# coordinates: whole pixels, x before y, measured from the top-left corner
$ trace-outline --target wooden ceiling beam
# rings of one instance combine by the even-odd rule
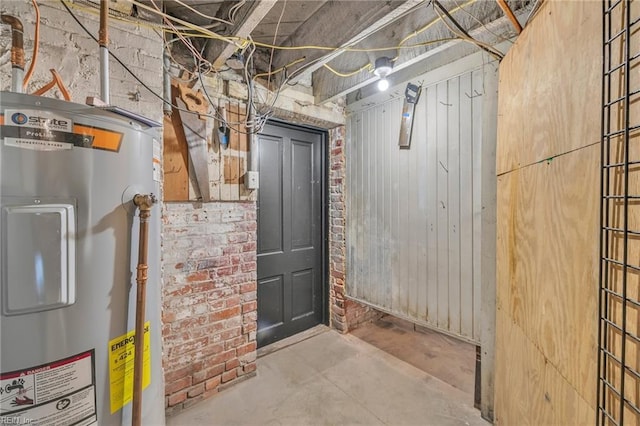
[[[277,2],[277,0],[256,0],[251,3],[251,8],[244,19],[235,26],[230,35],[241,38],[247,38],[251,33],[273,7]],[[224,65],[226,60],[235,52],[238,47],[235,43],[228,43],[218,40],[210,40],[205,56],[209,58],[215,68],[219,68]]]
[[[306,68],[303,74],[308,75],[345,51],[340,48],[354,45],[362,41],[377,31],[392,23],[419,5],[425,3],[425,0],[395,0],[383,2],[374,1],[328,1],[306,22],[297,29],[283,45],[290,46],[304,46],[311,45],[336,46],[338,49],[329,53],[325,50],[284,50],[276,51],[273,60],[272,69],[278,69],[289,64],[303,56],[306,61],[292,66],[288,71],[293,72],[308,63],[315,61],[313,65]],[[292,82],[299,80],[303,75],[298,75]]]

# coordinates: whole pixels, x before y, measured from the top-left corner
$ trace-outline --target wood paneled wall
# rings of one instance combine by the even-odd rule
[[[542,6],[500,65],[497,166],[497,300],[495,421],[501,425],[594,424],[596,407],[600,173],[600,99],[602,55],[601,2],[547,1]]]

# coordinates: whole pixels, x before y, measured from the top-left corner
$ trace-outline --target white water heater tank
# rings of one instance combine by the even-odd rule
[[[159,149],[157,133],[147,123],[97,108],[31,95],[0,92],[0,423],[44,425],[131,425],[135,314],[139,218],[131,199],[137,194],[158,194],[160,177],[157,168]],[[161,347],[159,246],[160,208],[152,208],[149,232],[147,299],[145,316],[142,421],[144,425],[164,425],[164,386],[162,372]]]

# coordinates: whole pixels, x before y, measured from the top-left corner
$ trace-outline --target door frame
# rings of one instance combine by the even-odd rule
[[[313,133],[319,135],[321,139],[321,233],[322,237],[321,258],[322,265],[321,269],[322,273],[321,280],[322,306],[321,324],[329,325],[329,198],[329,154],[328,143],[329,139],[328,130],[316,127],[303,125],[294,124],[278,119],[271,119],[267,120],[267,124],[287,129],[298,130]]]

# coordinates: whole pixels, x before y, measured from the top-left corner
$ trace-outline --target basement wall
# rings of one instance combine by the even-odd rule
[[[602,4],[598,2],[546,1],[500,64],[497,166],[497,307],[495,401],[495,423],[501,425],[594,424],[596,408],[599,228],[599,186],[602,41]]]
[[[184,200],[161,203],[162,218],[163,318],[163,358],[167,414],[175,413],[254,373],[256,356],[255,334],[257,326],[256,296],[256,205],[253,197],[236,197],[233,202],[222,194],[218,200],[204,203],[197,200],[192,182],[188,181]],[[332,130],[328,142],[330,146],[330,302],[329,323],[338,330],[345,333],[379,314],[375,310],[345,299],[344,294],[345,249],[344,236],[344,114],[340,103],[316,107],[310,88],[297,87],[281,94],[274,106],[274,117],[291,123]],[[98,48],[57,1],[39,3],[41,12],[40,49],[37,67],[26,91],[31,92],[50,82],[49,68],[56,68],[71,94],[73,102],[84,103],[87,96],[99,96]],[[138,76],[158,94],[162,94],[162,40],[151,28],[111,20],[110,47]],[[111,60],[111,103],[163,123],[162,102],[136,82],[119,64]],[[219,79],[206,76],[205,83],[214,101],[219,104],[230,102],[240,108],[246,107],[247,87],[233,78]],[[19,17],[24,24],[27,68],[31,57],[35,14],[29,1],[7,1],[2,3],[2,11]],[[5,91],[10,85],[10,34],[5,25],[0,36],[0,88]],[[98,31],[98,11],[82,6],[82,10],[72,8],[82,22],[96,35]],[[173,122],[164,118],[164,135],[173,134]],[[62,99],[59,90],[55,89],[44,95]],[[173,164],[162,164],[165,175],[173,170]],[[210,155],[211,163],[220,156]],[[242,160],[248,161],[249,152]]]
[[[73,102],[84,103],[87,96],[100,97],[98,44],[85,33],[58,1],[40,1],[40,38],[38,58],[35,71],[25,92],[30,93],[52,81],[51,68],[57,70],[70,93]],[[162,61],[163,47],[161,37],[149,27],[110,20],[110,49],[143,81],[158,94],[162,95]],[[140,114],[162,123],[162,101],[142,87],[123,67],[110,58],[110,89],[111,103],[127,110]],[[24,41],[26,65],[25,72],[29,68],[34,46],[35,12],[31,1],[3,1],[2,12],[20,18],[24,27]],[[0,40],[0,90],[9,90],[11,70],[10,58],[11,36],[9,26],[2,25]],[[98,10],[85,6],[80,9],[70,6],[71,10],[96,38],[99,25]],[[43,96],[64,99],[58,89],[54,88]]]

